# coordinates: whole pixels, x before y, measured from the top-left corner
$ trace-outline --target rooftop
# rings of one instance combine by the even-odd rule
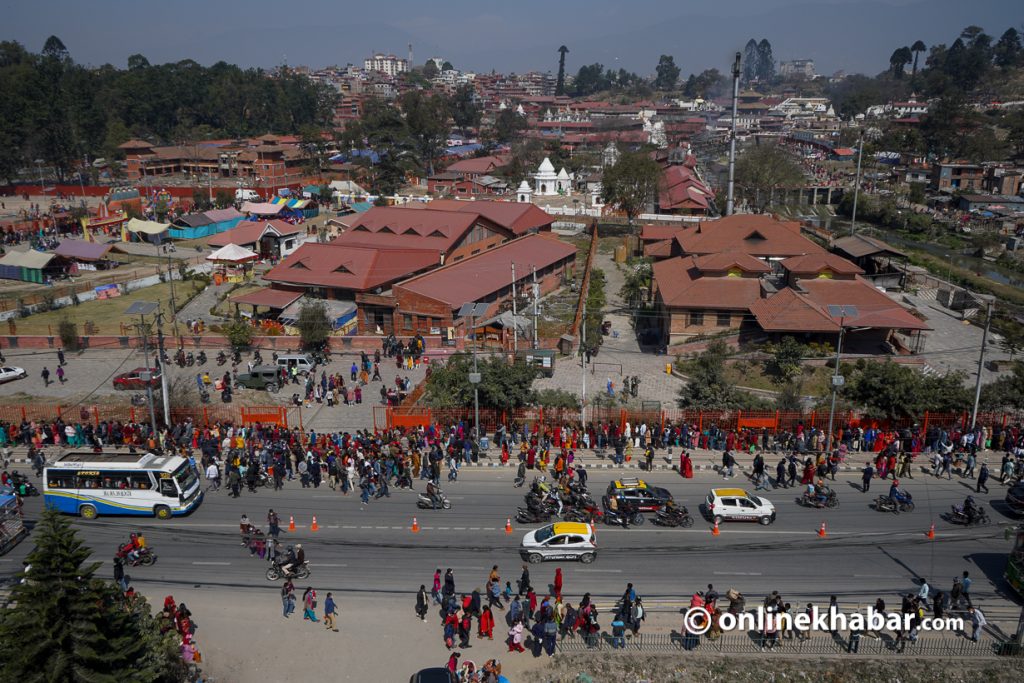
[[[264,275],[265,280],[277,283],[362,291],[368,291],[394,282],[436,265],[441,261],[439,251],[431,249],[384,249],[333,243],[305,243],[278,265]]]
[[[796,222],[782,222],[769,215],[738,214],[729,217],[710,221],[703,221],[696,226],[683,229],[675,235],[675,239],[684,254],[708,254],[729,251],[740,251],[754,256],[779,258],[814,253],[824,253],[824,249],[800,234],[800,225]]]
[[[669,307],[743,310],[747,309],[760,298],[760,278],[746,277],[704,277],[693,256],[685,256],[654,262],[653,267],[653,276],[657,286],[657,294],[665,305]]]

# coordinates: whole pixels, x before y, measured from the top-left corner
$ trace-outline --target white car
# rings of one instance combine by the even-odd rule
[[[572,522],[557,522],[526,533],[519,551],[523,559],[534,564],[549,560],[578,560],[586,564],[593,562],[597,551],[595,531],[591,524]]]
[[[0,369],[0,383],[4,383],[26,377],[27,375],[26,371],[22,368],[18,367],[5,366]]]
[[[755,521],[767,526],[776,520],[776,511],[773,504],[766,499],[751,494],[742,489],[736,488],[717,488],[710,491],[705,502],[708,516],[716,523],[724,521]]]

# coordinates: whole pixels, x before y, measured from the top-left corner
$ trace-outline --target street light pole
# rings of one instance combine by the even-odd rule
[[[732,71],[733,81],[732,114],[731,123],[728,174],[728,181],[726,211],[727,217],[734,214],[734,178],[735,174],[737,115],[741,58],[741,54],[737,51]]]
[[[139,329],[142,340],[144,356],[144,361],[146,370],[142,375],[146,384],[147,401],[150,417],[150,424],[154,439],[156,434],[156,424],[155,413],[153,405],[152,380],[152,375],[148,358],[148,333],[146,328],[144,315],[140,315],[140,321]],[[160,380],[163,381],[163,376]]]
[[[857,208],[860,183],[862,158],[864,142],[863,129],[860,134],[858,158],[855,185],[855,189],[850,228],[850,235],[855,235],[855,229]]]
[[[844,322],[841,318],[837,349],[835,360],[835,369],[832,380],[831,406],[830,406],[826,452],[831,454],[833,437],[834,419],[838,388],[842,380],[839,371],[840,359],[845,330]]]
[[[476,349],[477,343],[475,332],[475,316],[471,318],[471,323],[473,331],[473,349],[472,353],[473,359],[473,374],[470,378],[474,388],[474,440],[479,444],[479,399],[478,388],[481,378],[478,370],[477,361],[477,351]]]
[[[514,353],[518,353],[518,328],[516,316],[517,316],[516,289],[516,282],[515,265],[513,261],[511,264],[511,274],[512,280],[511,284],[512,298],[513,326],[514,338]]]
[[[975,429],[979,406],[982,380],[982,376],[987,339],[989,333],[993,309],[993,300],[988,301],[986,320],[982,339],[977,371],[977,375],[974,400],[971,417],[971,429]]]
[[[580,414],[581,425],[585,424],[586,386],[586,370],[587,362],[586,339],[586,297],[584,297],[581,320],[581,344],[580,348],[581,356],[582,380],[582,392]]]

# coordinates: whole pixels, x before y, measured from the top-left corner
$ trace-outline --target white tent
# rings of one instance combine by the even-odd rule
[[[156,235],[161,234],[171,228],[172,226],[168,224],[163,224],[152,221],[148,221],[132,218],[128,222],[126,227],[128,231],[133,232],[151,235]]]
[[[244,202],[240,208],[243,213],[265,216],[271,216],[279,214],[285,208],[285,204],[266,203]]]
[[[233,244],[228,244],[207,256],[206,260],[212,261],[229,262],[237,263],[256,259],[260,256],[255,252],[246,248]]]

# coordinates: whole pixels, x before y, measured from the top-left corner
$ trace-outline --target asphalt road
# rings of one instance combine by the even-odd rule
[[[548,563],[529,567],[535,586],[551,580],[555,566],[563,566],[566,594],[589,592],[606,602],[619,596],[629,580],[651,602],[668,606],[712,582],[721,591],[734,586],[752,598],[778,589],[783,595],[825,601],[834,593],[845,603],[871,603],[881,595],[890,605],[899,593],[915,590],[920,577],[944,591],[965,568],[975,578],[974,599],[1010,608],[1001,577],[1010,547],[1003,529],[1015,521],[1001,513],[1004,488],[995,483],[991,495],[978,497],[990,512],[994,525],[968,530],[944,522],[939,516],[969,493],[962,483],[919,476],[905,483],[918,504],[915,512],[896,515],[874,511],[869,505],[888,485],[876,480],[869,495],[858,491],[859,477],[841,475],[835,484],[841,506],[830,510],[809,510],[794,503],[798,489],[779,489],[766,495],[777,507],[778,519],[772,526],[725,522],[718,537],[711,536],[709,523],[699,518],[692,529],[662,529],[649,523],[628,529],[602,526],[597,530],[599,553],[594,564]],[[512,488],[513,469],[464,470],[459,481],[445,487],[454,507],[448,511],[417,510],[414,492],[392,490],[392,496],[362,505],[356,493],[345,496],[326,488],[303,490],[296,480],[280,493],[265,489],[233,500],[223,491],[210,493],[193,515],[164,522],[147,518],[107,518],[74,522],[107,570],[114,548],[132,529],[141,528],[160,559],[155,566],[129,570],[135,584],[154,582],[227,590],[264,590],[273,585],[263,576],[267,566],[239,545],[238,521],[243,512],[260,524],[271,506],[287,521],[294,515],[297,531],[281,535],[284,542],[302,542],[312,566],[313,584],[350,593],[411,596],[421,583],[429,585],[435,567],[455,569],[457,591],[482,588],[492,564],[499,565],[503,579],[517,579],[520,572],[519,541],[527,528],[514,523],[511,536],[503,529],[526,490]],[[710,487],[723,484],[721,478],[705,472],[688,481],[670,472],[654,472],[648,480],[666,487],[694,513]],[[0,576],[18,571],[31,543],[24,542],[0,560]],[[602,492],[615,473],[591,471],[590,490]],[[38,514],[43,499],[34,497],[25,504],[29,520]],[[925,537],[931,522],[935,522],[936,540]],[[414,515],[422,528],[418,534],[410,530]],[[321,529],[309,530],[314,514]],[[816,532],[826,522],[826,539]]]

